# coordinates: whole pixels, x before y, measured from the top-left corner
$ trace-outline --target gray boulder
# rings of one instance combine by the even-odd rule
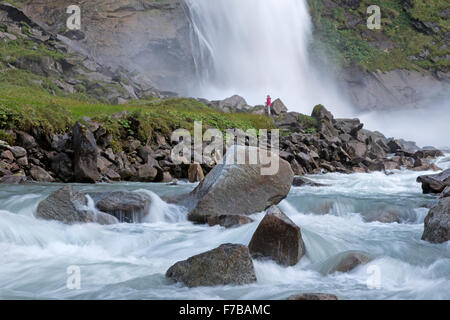
[[[331,274],[337,272],[347,272],[351,271],[357,267],[361,265],[365,264],[371,261],[373,259],[367,253],[359,251],[347,251],[336,255],[324,262],[320,271],[324,274]]]
[[[253,262],[251,258],[247,247],[239,244],[223,244],[220,247],[192,257],[187,260],[178,262],[168,269],[166,273],[166,277],[177,282],[181,282],[190,287],[208,286],[229,285],[233,284],[238,285],[248,284],[256,282],[256,277]]]
[[[77,122],[73,128],[72,136],[73,135],[74,167],[74,177],[77,182],[95,183],[100,177],[97,167],[97,154],[98,152],[95,138],[91,131],[84,125],[78,122]]]
[[[440,201],[435,207],[431,208],[425,220],[424,232],[421,239],[433,243],[443,243],[450,240],[450,197],[446,197],[440,200]]]
[[[282,99],[275,99],[277,100],[273,101],[271,108],[271,113],[276,116],[278,116],[283,113],[285,113],[289,110],[288,109],[281,100]]]
[[[253,258],[266,258],[271,259],[282,265],[291,266],[295,265],[304,255],[306,250],[302,238],[300,228],[276,206],[272,206],[260,223],[251,240],[249,246],[250,252]]]
[[[438,174],[418,176],[417,181],[418,183],[422,183],[422,187],[423,193],[427,194],[430,193],[441,193],[446,187],[450,185],[450,169],[448,169]]]
[[[42,182],[54,182],[54,178],[45,170],[42,168],[38,166],[32,166],[30,170],[30,174],[35,181]]]
[[[247,103],[245,99],[242,97],[238,95],[234,95],[230,97],[223,100],[217,101],[212,101],[209,105],[223,112],[229,113],[232,112],[245,112],[250,110],[251,108]]]
[[[54,220],[62,222],[66,224],[85,223],[113,224],[118,222],[113,216],[106,213],[98,212],[87,208],[88,201],[84,194],[73,190],[71,186],[69,185],[54,192],[48,197],[46,199],[39,203],[35,217],[47,220]]]
[[[315,182],[314,181],[304,177],[299,176],[295,176],[293,182],[293,186],[299,187],[302,186],[307,186],[320,187],[327,186],[329,185],[322,184]]]
[[[190,213],[188,217],[192,221],[202,223],[206,223],[209,217],[224,215],[248,215],[263,211],[273,205],[277,204],[286,197],[290,190],[294,176],[290,164],[276,155],[272,155],[274,162],[278,162],[278,170],[273,175],[262,175],[265,166],[261,163],[257,164],[235,164],[235,156],[240,152],[245,152],[244,147],[234,148],[228,151],[223,160],[223,163],[216,165],[199,185],[190,194],[181,204],[187,206]],[[245,190],[245,196],[242,194]]]
[[[94,201],[97,209],[103,212],[110,214],[115,217],[121,222],[130,223],[140,223],[144,221],[144,219],[149,213],[151,202],[151,197],[145,194],[125,191],[116,191],[112,192],[97,192],[87,193]]]

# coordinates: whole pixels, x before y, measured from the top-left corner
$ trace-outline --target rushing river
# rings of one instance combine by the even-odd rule
[[[183,184],[176,186],[156,184],[75,185],[80,190],[107,190],[124,189],[152,193],[153,201],[151,215],[146,223],[105,226],[94,224],[66,225],[56,222],[37,220],[33,215],[39,202],[61,185],[30,185],[0,186],[0,298],[8,299],[283,299],[294,293],[311,292],[333,293],[344,299],[450,299],[450,243],[436,245],[421,241],[423,222],[429,207],[437,202],[437,196],[423,195],[419,184],[414,181],[421,172],[397,171],[392,176],[381,173],[347,175],[333,174],[310,176],[315,180],[331,186],[315,188],[310,187],[294,188],[279,206],[301,228],[307,253],[295,267],[283,267],[271,262],[254,261],[258,283],[242,286],[200,287],[192,289],[167,281],[164,276],[167,269],[176,262],[226,243],[241,243],[247,245],[264,214],[255,215],[255,222],[238,228],[228,229],[195,225],[187,221],[184,208],[166,204],[158,196],[179,194],[193,189],[195,184]],[[328,261],[338,254],[348,250],[362,250],[376,257],[373,261],[350,272],[323,275],[320,271]],[[385,224],[378,222],[367,222],[373,214],[386,211],[397,213],[402,223]],[[67,289],[68,266],[79,266],[81,273],[81,289]],[[444,168],[450,167],[450,156],[438,160],[438,165]],[[374,274],[378,280],[374,286],[371,280]]]

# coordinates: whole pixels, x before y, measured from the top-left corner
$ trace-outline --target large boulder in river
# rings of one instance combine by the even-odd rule
[[[78,122],[77,122],[73,128],[73,140],[74,162],[74,177],[77,182],[95,183],[99,178],[99,174],[97,166],[97,160],[98,152],[95,138],[91,131],[84,125]]]
[[[168,269],[166,273],[166,277],[172,280],[183,283],[189,287],[228,285],[233,284],[238,285],[249,284],[257,281],[256,277],[253,262],[251,258],[247,247],[239,244],[224,244],[217,248],[195,256],[191,257],[187,260],[178,262]]]
[[[117,223],[117,220],[111,215],[101,212],[97,212],[87,207],[88,201],[84,194],[73,190],[71,186],[69,185],[54,192],[46,199],[39,203],[35,217],[47,220],[56,220],[67,224],[95,222],[101,224],[112,224]]]
[[[450,169],[448,169],[438,174],[428,175],[419,176],[417,179],[417,182],[422,183],[422,187],[423,193],[427,194],[430,193],[441,193],[446,187],[450,185]]]
[[[425,220],[424,232],[421,239],[433,243],[443,243],[450,240],[450,197],[446,197],[441,199],[439,203],[435,207],[431,208]]]
[[[361,265],[365,264],[371,261],[373,259],[367,253],[359,251],[347,251],[336,255],[324,262],[320,271],[324,274],[331,274],[337,272],[347,272],[351,271],[357,267]]]
[[[253,258],[266,258],[271,259],[282,265],[291,266],[297,264],[298,262],[305,253],[305,246],[302,239],[300,228],[276,206],[272,206],[267,213],[259,225],[252,238],[249,245],[249,249]]]
[[[188,217],[192,221],[202,223],[206,223],[209,217],[225,215],[248,215],[263,211],[273,205],[277,204],[286,197],[290,190],[294,175],[290,165],[288,162],[280,158],[275,154],[271,154],[272,168],[279,168],[273,172],[265,171],[270,167],[265,165],[260,161],[256,164],[236,164],[235,156],[241,152],[245,152],[248,156],[248,148],[240,147],[233,147],[226,154],[221,164],[216,165],[199,185],[190,194],[181,204],[187,206],[190,212]],[[256,152],[267,152],[256,148]]]
[[[115,191],[113,192],[98,192],[86,193],[94,200],[96,208],[103,212],[113,215],[121,222],[130,223],[141,223],[149,213],[152,200],[149,195],[142,193],[123,191]]]
[[[327,185],[315,182],[314,181],[304,177],[300,176],[295,176],[293,182],[293,186],[299,187],[306,186],[316,187],[320,187],[329,186]]]

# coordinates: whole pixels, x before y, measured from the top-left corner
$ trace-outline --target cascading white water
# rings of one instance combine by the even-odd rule
[[[253,214],[254,222],[240,227],[229,229],[192,224],[186,220],[186,209],[164,202],[156,195],[180,195],[192,190],[195,185],[183,183],[177,186],[166,184],[120,183],[112,185],[78,185],[74,187],[87,192],[100,189],[104,191],[122,189],[149,194],[152,198],[152,207],[145,224],[118,224],[107,226],[95,224],[66,225],[58,222],[36,219],[33,215],[39,202],[60,186],[35,184],[0,186],[0,299],[218,299],[284,299],[292,294],[307,292],[321,292],[337,294],[340,299],[450,299],[450,242],[436,245],[420,240],[424,227],[423,222],[429,206],[437,202],[436,198],[423,194],[416,177],[424,172],[396,170],[395,174],[387,176],[382,173],[344,175],[339,173],[311,176],[314,180],[329,185],[325,187],[295,187],[279,206],[301,229],[307,253],[295,267],[284,267],[268,261],[254,260],[257,283],[244,286],[229,286],[190,288],[165,280],[165,271],[176,262],[226,243],[248,244],[265,213]],[[371,254],[375,260],[348,273],[323,274],[323,270],[340,254],[350,250],[360,250]],[[388,224],[367,221],[371,214],[393,209],[399,214],[400,222]],[[68,266],[79,266],[81,271],[81,290],[67,288]],[[379,289],[367,288],[368,268],[378,268],[381,276]],[[443,168],[450,167],[450,154],[438,160],[437,165]]]
[[[310,113],[314,105],[321,103],[326,105],[336,114],[349,114],[347,104],[335,89],[330,76],[321,74],[311,63],[308,51],[308,47],[312,38],[312,25],[306,1],[299,0],[186,0],[192,22],[194,56],[199,79],[199,83],[196,94],[211,99],[222,99],[233,94],[241,94],[251,104],[264,104],[266,94],[281,98],[291,111]]]

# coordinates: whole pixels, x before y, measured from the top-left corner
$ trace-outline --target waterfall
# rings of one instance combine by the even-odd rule
[[[250,104],[263,104],[266,94],[281,98],[291,111],[311,112],[313,106],[319,103],[326,104],[334,113],[343,114],[347,104],[340,96],[329,76],[320,74],[311,63],[308,49],[312,36],[312,24],[306,0],[186,0],[188,10],[192,24],[194,58],[199,82],[195,94],[211,99],[221,99],[234,94],[239,94],[245,97]]]

